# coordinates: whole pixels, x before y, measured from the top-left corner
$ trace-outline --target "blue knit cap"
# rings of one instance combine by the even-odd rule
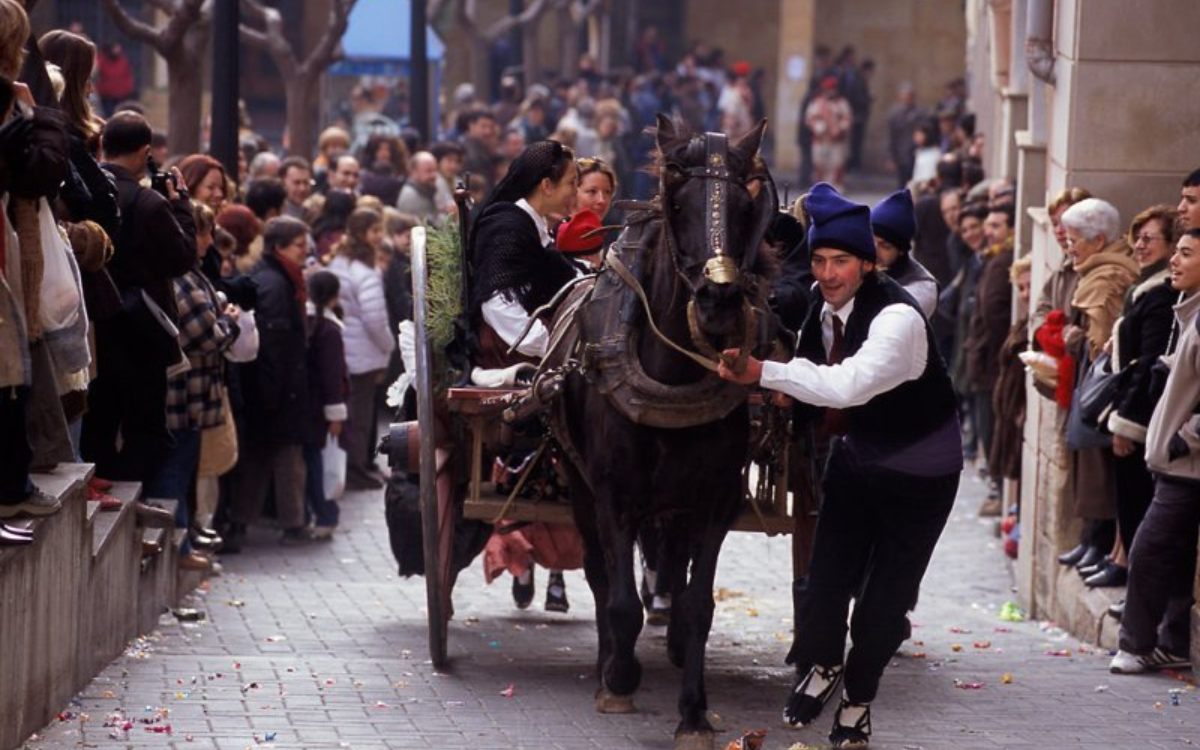
[[[810,252],[823,248],[833,248],[842,250],[872,263],[876,261],[875,245],[870,220],[870,212],[867,206],[848,201],[839,194],[837,190],[827,183],[822,182],[814,186],[805,200],[804,206],[812,222],[807,236]]]
[[[910,191],[906,189],[892,193],[871,209],[871,223],[874,234],[888,242],[902,252],[909,252],[916,230],[915,209]]]

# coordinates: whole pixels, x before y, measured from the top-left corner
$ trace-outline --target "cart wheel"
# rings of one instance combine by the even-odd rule
[[[431,350],[427,335],[427,280],[426,231],[424,227],[414,227],[412,231],[411,259],[416,359],[414,386],[417,396],[418,423],[421,437],[420,454],[420,498],[427,597],[429,642],[431,659],[436,668],[443,668],[448,661],[447,650],[450,591],[449,573],[451,561],[446,538],[452,538],[453,514],[449,513],[453,483],[437,471],[438,456],[434,438],[435,428]],[[444,486],[446,498],[441,497]]]

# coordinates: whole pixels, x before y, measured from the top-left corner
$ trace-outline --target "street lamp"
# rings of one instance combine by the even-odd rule
[[[422,142],[427,142],[433,138],[429,115],[429,70],[426,31],[426,0],[410,0],[410,73],[409,100],[410,124],[420,133]]]
[[[210,154],[224,165],[226,174],[238,179],[239,118],[238,113],[239,91],[239,0],[214,0],[213,29],[212,116],[210,140]]]

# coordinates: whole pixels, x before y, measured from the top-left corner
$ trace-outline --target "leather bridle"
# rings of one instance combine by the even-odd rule
[[[665,203],[667,196],[665,175],[669,171],[688,179],[705,180],[704,233],[711,255],[704,263],[703,276],[708,282],[719,285],[743,282],[743,330],[738,355],[726,363],[736,372],[742,371],[754,345],[757,329],[757,313],[749,298],[757,291],[758,279],[750,270],[756,260],[758,247],[764,236],[774,209],[766,213],[765,221],[761,216],[750,237],[751,243],[747,248],[740,268],[735,260],[728,255],[728,193],[733,188],[748,189],[734,178],[729,169],[728,140],[726,134],[709,132],[693,138],[688,150],[698,147],[703,139],[704,159],[701,166],[686,167],[670,162],[664,165],[659,194]],[[693,344],[704,357],[701,363],[708,369],[716,371],[717,362],[727,358],[715,348],[700,329],[696,298],[697,290],[680,267],[677,247],[664,204],[663,233],[667,251],[671,258],[676,273],[688,291],[689,297],[687,312],[690,336]],[[675,350],[685,351],[659,333],[651,318],[651,330]],[[768,177],[762,180],[773,198],[774,188]],[[646,303],[646,313],[650,315],[649,307]]]

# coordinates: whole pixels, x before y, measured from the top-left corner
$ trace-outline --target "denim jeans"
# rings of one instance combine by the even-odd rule
[[[304,457],[306,468],[306,507],[310,520],[314,525],[324,527],[337,527],[339,518],[339,506],[336,500],[324,498],[322,450],[322,446],[306,445],[304,449]]]
[[[147,498],[154,499],[168,499],[177,501],[175,516],[176,528],[187,529],[189,524],[188,505],[188,497],[196,478],[200,448],[200,431],[193,429],[172,431],[173,446],[168,452],[166,461],[155,478],[146,488]],[[191,552],[190,542],[186,536],[180,551],[186,555]]]

